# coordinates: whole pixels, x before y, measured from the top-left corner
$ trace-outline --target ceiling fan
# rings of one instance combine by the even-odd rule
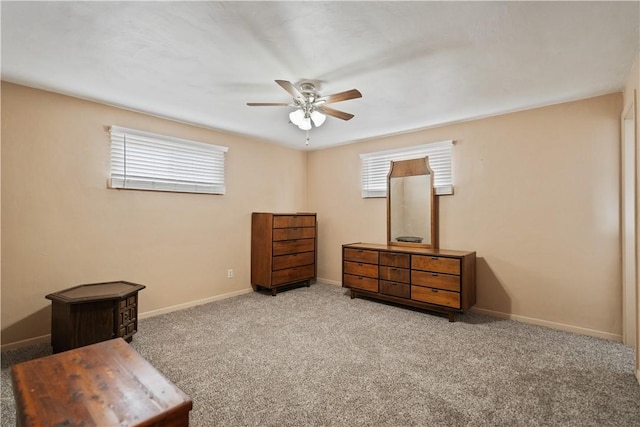
[[[299,88],[290,82],[285,80],[275,80],[275,82],[288,92],[293,98],[293,103],[247,103],[248,106],[281,106],[296,107],[298,108],[289,114],[290,121],[301,129],[307,131],[312,128],[312,123],[317,127],[321,126],[324,122],[327,115],[344,120],[350,120],[354,115],[328,107],[326,104],[334,103],[357,98],[361,98],[362,94],[356,89],[352,89],[347,91],[325,96],[321,96],[318,92],[314,84],[310,82],[304,82],[300,83]]]

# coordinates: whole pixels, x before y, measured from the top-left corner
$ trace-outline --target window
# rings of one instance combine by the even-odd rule
[[[111,142],[111,163],[110,188],[182,192],[217,194],[225,194],[224,171],[225,155],[229,148],[189,140],[159,135],[115,126],[110,126]]]
[[[390,161],[406,160],[428,156],[430,166],[434,173],[434,186],[436,195],[453,194],[452,167],[452,153],[453,141],[449,140],[415,146],[377,152],[361,154],[362,164],[362,198],[381,197],[387,197],[387,178],[390,168]]]

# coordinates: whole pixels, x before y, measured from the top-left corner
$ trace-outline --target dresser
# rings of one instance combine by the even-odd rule
[[[351,298],[362,296],[448,314],[449,321],[454,321],[454,314],[464,312],[476,303],[476,253],[472,252],[402,246],[359,243],[342,245],[343,287],[350,288]]]
[[[46,295],[46,298],[52,301],[51,342],[54,354],[60,352],[114,338],[121,337],[130,343],[137,330],[138,316],[138,292],[146,286],[125,281],[84,284]]]
[[[252,213],[251,262],[251,285],[256,292],[262,288],[270,290],[272,295],[276,295],[278,288],[296,283],[305,283],[308,287],[316,276],[317,221],[315,213],[257,213]]]

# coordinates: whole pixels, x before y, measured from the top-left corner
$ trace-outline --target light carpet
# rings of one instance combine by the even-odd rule
[[[131,345],[192,399],[191,426],[640,426],[640,388],[634,376],[634,350],[624,344],[472,313],[456,316],[456,323],[449,323],[446,317],[364,299],[350,299],[346,289],[318,282],[309,288],[301,287],[278,293],[276,298],[263,293],[252,293],[142,320]],[[49,354],[50,346],[38,345],[2,353],[1,426],[16,425],[9,369],[12,363]]]

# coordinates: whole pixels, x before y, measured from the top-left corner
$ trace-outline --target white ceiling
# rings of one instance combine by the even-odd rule
[[[292,97],[273,80],[318,81],[322,96],[354,88],[361,90],[363,98],[330,105],[356,115],[350,122],[329,117],[322,127],[310,130],[310,150],[421,128],[604,94],[622,90],[640,44],[640,2],[154,2],[1,2],[2,79],[217,129],[255,137],[304,150],[305,133],[288,122],[289,107],[248,107],[245,102],[290,102]]]

